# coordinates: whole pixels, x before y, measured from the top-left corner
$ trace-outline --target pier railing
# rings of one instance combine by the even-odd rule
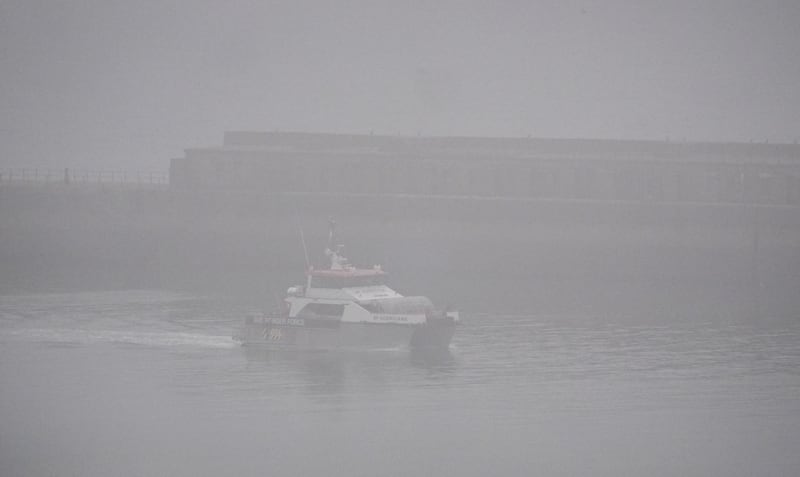
[[[75,184],[88,185],[92,184],[125,186],[158,187],[169,185],[169,174],[164,171],[136,171],[114,170],[91,170],[66,168],[62,169],[42,168],[1,168],[0,173],[0,184],[34,185],[59,184],[66,185]]]

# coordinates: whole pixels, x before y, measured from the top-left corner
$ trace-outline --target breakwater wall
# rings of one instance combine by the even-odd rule
[[[244,191],[298,192],[311,193],[531,199],[712,203],[752,203],[800,206],[800,146],[793,144],[694,143],[577,139],[448,137],[402,137],[285,132],[256,132],[235,131],[226,133],[222,146],[186,149],[184,157],[170,160],[170,182],[175,188]]]
[[[336,217],[349,257],[357,264],[381,263],[392,275],[392,284],[405,293],[427,293],[439,303],[451,302],[468,311],[483,311],[630,315],[640,317],[714,317],[795,316],[800,304],[800,209],[790,206],[653,202],[519,199],[352,194],[304,194],[117,187],[92,187],[60,184],[37,187],[0,187],[0,291],[7,293],[105,288],[163,288],[236,294],[265,307],[289,285],[303,280],[304,259],[298,231],[303,228],[313,262],[322,264],[328,216]]]

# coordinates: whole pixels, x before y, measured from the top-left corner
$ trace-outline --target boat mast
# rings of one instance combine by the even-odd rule
[[[301,238],[301,242],[303,247],[306,269],[306,273],[310,268],[311,266],[308,252],[306,242],[304,237],[304,233],[297,211],[295,211],[294,218]]]
[[[301,226],[299,230],[300,232],[301,240],[303,248],[305,260],[306,268],[306,270],[310,269],[310,262],[306,243],[302,227]]]
[[[335,224],[334,218],[329,218],[329,232],[328,245],[325,251],[326,256],[330,258],[331,262],[330,267],[331,270],[343,270],[348,268],[348,261],[341,253],[342,245],[336,243]]]

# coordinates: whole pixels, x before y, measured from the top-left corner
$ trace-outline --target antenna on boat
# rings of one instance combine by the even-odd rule
[[[350,267],[346,258],[342,254],[342,245],[336,243],[335,227],[336,223],[331,216],[329,219],[329,229],[328,246],[325,251],[325,255],[329,257],[331,261],[330,268],[332,270],[342,270]]]
[[[306,243],[302,226],[299,219],[299,215],[295,209],[294,218],[301,238],[301,242],[303,247],[306,269],[307,272],[310,268],[310,261]]]
[[[303,247],[304,255],[305,259],[306,269],[307,271],[310,267],[310,262],[308,252],[304,235],[303,228],[298,225],[301,238],[301,240]]]
[[[329,216],[329,227],[328,248],[331,250],[335,250],[337,245],[335,242],[335,228],[336,224],[334,218]]]

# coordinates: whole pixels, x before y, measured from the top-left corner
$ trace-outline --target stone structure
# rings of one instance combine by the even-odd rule
[[[206,188],[277,193],[393,195],[619,201],[722,203],[756,203],[776,205],[800,205],[800,146],[794,144],[698,143],[565,139],[438,137],[414,137],[277,132],[227,132],[221,147],[187,149],[185,157],[171,160],[170,183],[173,188]]]

